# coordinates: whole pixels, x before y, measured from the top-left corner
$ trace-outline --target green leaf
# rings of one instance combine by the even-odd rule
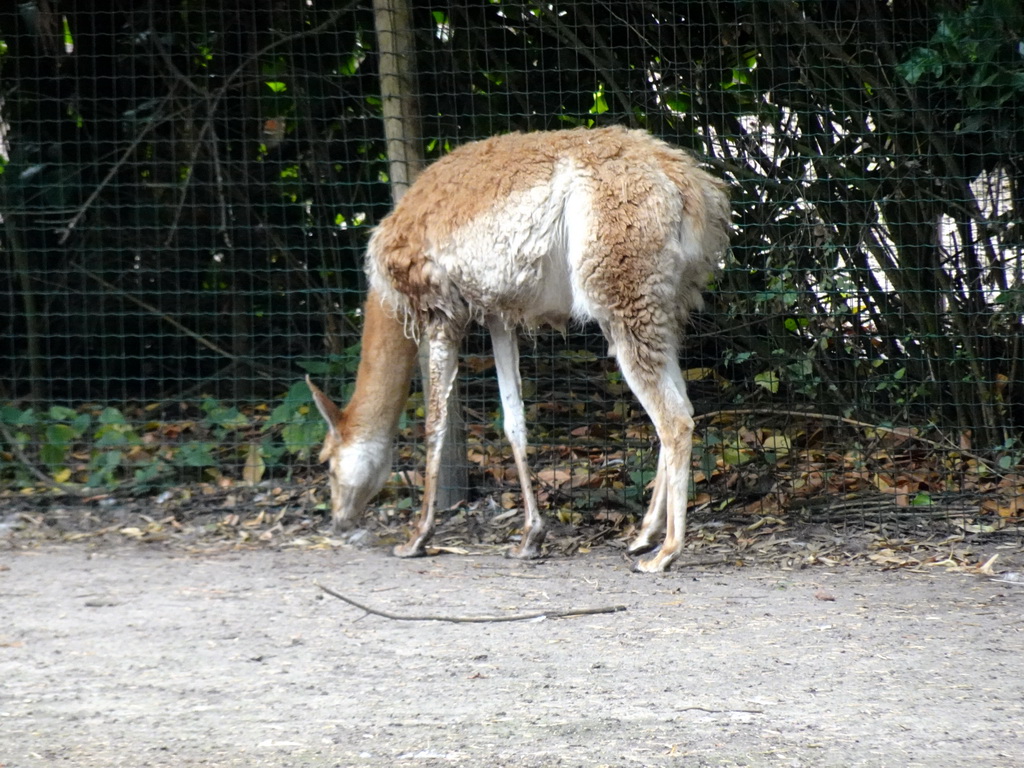
[[[646,487],[656,475],[656,470],[652,468],[633,471],[628,474],[633,485],[640,489],[642,489]]]
[[[51,424],[46,427],[45,434],[45,438],[48,444],[64,448],[80,436],[71,426],[63,424]]]
[[[294,407],[287,401],[276,406],[272,411],[269,417],[262,427],[262,431],[266,432],[276,425],[289,422],[294,418],[296,411]]]
[[[244,428],[249,425],[248,419],[236,408],[232,407],[226,407],[221,405],[211,398],[204,401],[202,407],[207,413],[207,421],[211,424],[228,430]]]
[[[305,382],[300,381],[293,384],[289,389],[282,402],[273,409],[270,416],[261,428],[265,432],[275,426],[293,421],[300,422],[311,418],[312,412],[311,406],[312,402],[312,396]],[[319,419],[318,415],[313,417]]]
[[[345,57],[338,66],[338,74],[345,75],[353,75],[358,71],[360,63],[360,58],[354,55],[350,55]]]
[[[115,483],[114,473],[120,466],[124,455],[116,449],[95,454],[89,465],[90,475],[86,485],[90,487],[97,487],[102,485]]]
[[[928,48],[916,48],[908,59],[896,66],[897,73],[912,85],[917,83],[923,76],[928,75],[938,78],[942,76],[944,69],[942,56],[935,50]]]
[[[692,98],[690,94],[686,92],[681,91],[674,93],[670,93],[665,96],[663,100],[666,107],[673,112],[682,113],[688,113],[692,106]]]
[[[725,463],[731,466],[740,466],[747,463],[753,459],[752,453],[748,450],[735,446],[724,446],[722,453],[722,458]]]
[[[185,466],[199,468],[216,466],[217,463],[213,455],[215,444],[204,442],[190,442],[182,445],[179,449],[175,457],[177,463]]]
[[[40,447],[39,455],[41,460],[47,465],[51,467],[62,466],[65,462],[67,451],[67,446],[53,443],[47,443]]]
[[[51,406],[48,412],[49,418],[55,421],[69,421],[77,417],[78,413],[73,409],[61,406]]]
[[[159,480],[171,474],[173,468],[164,461],[160,459],[155,459],[144,467],[135,470],[133,480],[137,490],[145,490],[160,485]]]
[[[127,425],[127,421],[122,413],[114,407],[108,407],[103,409],[98,418],[99,424],[110,425]]]
[[[711,451],[703,451],[699,458],[699,465],[705,476],[709,478],[713,476],[717,470],[717,462],[718,458],[716,454]]]
[[[91,424],[92,418],[90,414],[86,413],[81,413],[72,422],[71,427],[80,435],[85,434]]]
[[[283,403],[292,407],[296,407],[307,404],[312,402],[312,395],[304,379],[296,382],[291,386],[286,394]]]
[[[319,418],[316,422],[297,423],[289,424],[282,429],[282,438],[286,448],[290,453],[298,455],[303,458],[307,457],[311,448],[320,444],[326,432],[326,427]]]
[[[777,457],[782,457],[788,454],[791,450],[791,442],[788,436],[778,434],[772,435],[765,438],[762,443],[762,447],[765,451],[773,454]]]
[[[775,371],[769,370],[754,375],[754,380],[756,384],[773,394],[777,394],[779,389],[780,383],[778,375]]]
[[[269,438],[262,440],[260,447],[261,453],[268,468],[272,468],[280,464],[286,452],[286,447]]]
[[[118,429],[110,427],[105,427],[98,431],[95,446],[99,448],[118,447],[127,446],[130,442],[127,435],[122,431]]]
[[[12,406],[4,406],[0,408],[0,422],[12,426],[24,426],[34,424],[36,420],[34,410],[30,408],[24,411]]]

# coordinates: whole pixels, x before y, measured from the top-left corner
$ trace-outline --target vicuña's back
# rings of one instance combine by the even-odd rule
[[[504,135],[462,146],[427,168],[371,238],[367,266],[373,285],[392,305],[415,312],[440,313],[454,321],[497,314],[510,324],[563,324],[569,316],[609,323],[617,313],[627,313],[641,324],[666,325],[665,311],[674,311],[677,320],[701,303],[700,294],[726,245],[729,211],[723,185],[698,167],[691,156],[641,131],[613,128]]]
[[[520,391],[516,327],[549,324],[562,328],[570,318],[598,321],[629,384],[653,420],[662,443],[653,497],[640,534],[631,551],[650,550],[664,530],[664,544],[657,554],[638,563],[639,570],[665,570],[681,551],[687,501],[693,420],[677,357],[681,321],[702,302],[700,293],[727,246],[730,214],[724,185],[701,169],[689,155],[643,132],[614,128],[506,135],[464,145],[426,169],[372,236],[366,266],[374,292],[401,319],[429,340],[431,382],[427,424],[428,450],[424,511],[411,541],[395,550],[398,555],[421,555],[433,525],[436,476],[459,343],[470,320],[484,323],[492,334],[506,428],[518,466],[527,518],[517,556],[538,556],[544,528],[534,499],[526,459],[526,427]]]

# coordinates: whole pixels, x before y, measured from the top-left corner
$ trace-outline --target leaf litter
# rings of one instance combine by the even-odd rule
[[[773,563],[785,569],[865,561],[883,568],[975,568],[991,551],[1020,552],[1024,519],[1024,468],[989,460],[970,451],[967,439],[944,439],[907,427],[881,427],[827,414],[749,409],[720,410],[698,417],[685,558],[692,562]],[[388,547],[403,540],[417,502],[423,463],[422,421],[415,413],[401,433],[392,480],[353,532],[334,533],[325,522],[329,507],[321,469],[295,466],[284,476],[257,439],[289,428],[267,421],[268,406],[245,412],[206,405],[207,419],[235,442],[235,466],[203,467],[201,482],[179,480],[146,495],[102,488],[73,499],[43,481],[1,491],[0,533],[26,546],[34,540],[92,541],[100,539],[183,547],[203,551],[268,547],[330,548],[354,545]],[[532,406],[530,454],[537,500],[551,528],[545,548],[550,556],[570,556],[602,545],[623,551],[637,531],[653,481],[656,458],[653,430],[629,395],[611,381],[604,396],[588,399],[548,393]],[[518,483],[513,462],[501,434],[499,414],[470,412],[467,452],[472,498],[442,513],[432,545],[437,553],[499,551],[517,540],[520,522]],[[188,445],[167,442],[196,427],[196,422],[151,420],[132,450],[168,457]],[[87,489],[82,463],[55,476],[60,482],[75,481]]]

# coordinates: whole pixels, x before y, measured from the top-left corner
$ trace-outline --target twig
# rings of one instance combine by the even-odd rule
[[[325,21],[315,27],[280,37],[264,46],[255,52],[239,65],[225,78],[223,86],[219,89],[222,93],[230,87],[236,77],[242,73],[249,64],[256,61],[263,55],[277,47],[302,38],[315,35],[325,30],[336,22],[344,14],[357,5],[356,0],[351,0],[345,6],[334,10]]]
[[[620,605],[603,607],[572,609],[564,611],[549,611],[527,614],[520,614],[505,616],[475,616],[471,617],[428,615],[402,615],[372,608],[362,604],[323,585],[318,582],[313,582],[324,592],[370,614],[398,621],[434,621],[454,623],[492,623],[522,621],[540,618],[560,618],[576,616],[619,612],[627,610],[626,606]]]
[[[0,433],[9,444],[14,455],[28,471],[45,485],[67,495],[86,498],[97,496],[97,490],[81,488],[77,486],[60,482],[51,477],[37,467],[21,448],[13,435],[4,424],[0,423]]]
[[[135,151],[149,132],[164,121],[154,118],[145,125],[121,156],[113,165],[105,176],[79,207],[76,213],[59,231],[58,244],[65,244],[74,229],[91,207],[93,203]],[[170,102],[174,92],[173,86],[171,91],[165,96],[161,104],[161,108]]]
[[[206,106],[207,116],[195,141],[191,158],[186,167],[186,175],[181,186],[181,193],[174,217],[164,242],[165,247],[170,244],[178,225],[198,155],[207,133],[213,133],[210,148],[215,175],[217,195],[219,199],[221,218],[221,234],[227,247],[233,248],[227,225],[227,209],[223,192],[224,188],[223,175],[217,148],[218,138],[213,130],[213,120],[223,98],[238,76],[252,63],[275,48],[304,37],[318,34],[332,25],[356,4],[353,0],[344,7],[335,9],[324,22],[316,27],[278,38],[247,57],[225,78],[221,87],[212,92],[199,87],[175,65],[172,58],[160,43],[151,11],[148,23],[151,40],[165,65],[175,78],[172,89],[180,82],[195,94],[201,97]]]
[[[989,581],[996,583],[1000,583],[1020,587],[1024,587],[1024,581],[1017,580],[1008,578],[990,578]],[[1015,574],[1005,574],[1005,576],[1012,575],[1017,575]]]
[[[870,429],[900,437],[911,439],[940,451],[952,451],[977,461],[996,474],[1003,474],[1000,470],[988,460],[974,452],[924,437],[915,433],[908,427],[888,427],[834,414],[810,411],[761,408],[739,408],[718,410],[694,416],[694,421],[708,421],[720,416],[743,415],[776,415],[800,417],[816,420],[830,421],[842,423],[859,428]]]
[[[718,714],[744,713],[753,714],[764,714],[764,710],[752,709],[714,709],[697,706],[686,706],[684,707],[678,708],[674,711],[701,711],[709,713]]]
[[[112,284],[93,272],[77,264],[73,267],[86,276],[95,281],[108,290],[117,294],[141,307],[187,336],[216,353],[230,360],[234,363],[246,362],[243,358],[233,354],[192,330],[174,318],[152,305]]]
[[[564,23],[552,6],[541,6],[548,8],[546,20],[553,24],[557,35],[572,47],[575,53],[587,59],[608,83],[623,110],[623,114],[629,117],[634,128],[636,121],[633,110],[626,93],[619,85],[613,72],[605,62],[600,61],[596,52],[596,47],[584,44],[571,28]],[[600,46],[607,51],[607,45]],[[592,30],[597,27],[587,26]]]

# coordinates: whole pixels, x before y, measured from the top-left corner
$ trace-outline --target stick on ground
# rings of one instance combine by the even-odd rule
[[[561,611],[546,611],[527,614],[517,614],[505,616],[475,616],[471,617],[430,615],[406,615],[396,614],[368,607],[321,584],[313,582],[324,592],[370,614],[398,621],[434,621],[454,623],[489,623],[523,621],[540,618],[562,618],[576,616],[619,612],[627,610],[627,606],[621,605],[573,609]]]

